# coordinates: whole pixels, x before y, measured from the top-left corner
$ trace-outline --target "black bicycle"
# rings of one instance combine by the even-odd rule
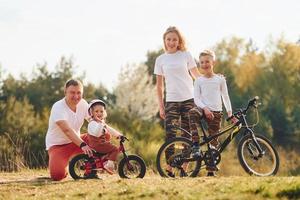
[[[97,171],[105,171],[104,164],[107,161],[106,154],[94,151],[92,158],[85,154],[79,154],[72,158],[69,164],[69,172],[72,178],[76,180],[77,179],[88,179],[96,177]],[[125,136],[121,136],[120,139],[119,152],[123,153],[123,157],[118,164],[118,173],[121,178],[144,178],[146,171],[146,165],[143,159],[136,155],[127,155],[124,144],[125,140],[129,140]]]
[[[237,121],[220,130],[215,136],[208,136],[201,121],[200,126],[203,133],[200,142],[201,155],[195,158],[191,156],[192,148],[192,142],[190,139],[183,137],[175,137],[165,142],[158,151],[156,162],[159,174],[164,177],[170,177],[169,169],[171,166],[173,170],[172,177],[181,177],[185,176],[196,177],[202,167],[208,166],[211,167],[216,167],[221,160],[221,154],[228,145],[239,133],[243,134],[241,139],[238,144],[237,149],[237,153],[239,161],[244,170],[250,175],[263,176],[268,176],[275,175],[279,168],[279,157],[277,152],[270,141],[264,136],[255,134],[253,129],[254,125],[248,125],[246,117],[247,113],[250,108],[255,108],[257,115],[257,125],[258,121],[258,97],[249,100],[247,107],[240,109],[232,115],[232,117],[225,119],[228,121],[235,117]],[[209,145],[210,141],[226,133],[230,133],[226,138],[216,149]],[[191,137],[191,133],[180,127],[173,124],[173,127],[178,129],[190,135]],[[165,157],[166,152],[172,152],[172,155],[167,158]]]

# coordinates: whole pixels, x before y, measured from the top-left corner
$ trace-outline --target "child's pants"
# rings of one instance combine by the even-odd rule
[[[197,107],[195,107],[189,111],[190,125],[190,129],[192,134],[192,138],[193,142],[199,142],[198,124],[199,124],[201,119],[203,118],[206,120],[208,127],[208,132],[210,136],[216,135],[220,129],[221,126],[222,112],[218,112],[212,111],[214,116],[213,120],[209,120],[206,118],[205,117],[204,112],[201,108]],[[210,142],[210,144],[216,147],[219,145],[219,142],[217,137]]]
[[[109,141],[108,142],[105,138],[105,135],[99,136],[101,137],[96,137],[88,134],[88,136],[89,146],[93,149],[100,153],[104,153],[107,154],[106,157],[109,160],[116,161],[119,152],[118,148]]]
[[[49,160],[49,164],[50,176],[53,180],[57,181],[61,180],[66,177],[68,173],[67,174],[66,167],[68,166],[70,159],[74,156],[84,152],[78,146],[73,143],[69,143],[69,144],[51,146],[49,150],[48,149]],[[87,134],[83,134],[82,136],[81,134],[81,138],[87,143]]]

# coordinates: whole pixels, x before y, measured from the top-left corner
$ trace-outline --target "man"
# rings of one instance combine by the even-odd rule
[[[83,87],[81,82],[77,80],[71,79],[66,82],[64,90],[65,96],[64,98],[56,102],[52,107],[49,119],[49,123],[48,130],[46,136],[46,150],[48,150],[49,160],[49,165],[50,175],[52,179],[57,181],[61,180],[67,176],[66,168],[71,157],[75,155],[83,152],[91,157],[92,153],[92,149],[87,145],[86,140],[86,135],[80,136],[80,130],[84,122],[84,119],[88,119],[88,103],[82,98],[83,92]]]

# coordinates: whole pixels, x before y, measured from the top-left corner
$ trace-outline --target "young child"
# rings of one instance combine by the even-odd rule
[[[114,136],[118,138],[119,137],[123,135],[105,123],[105,119],[107,116],[106,108],[106,104],[101,100],[97,99],[90,101],[88,108],[88,111],[92,119],[89,123],[88,126],[88,137],[89,145],[90,147],[98,152],[107,154],[107,158],[108,160],[104,165],[105,170],[112,174],[114,173],[114,162],[116,159],[118,155],[118,148],[110,142],[110,135]]]
[[[189,111],[190,122],[190,129],[192,134],[193,146],[192,155],[196,157],[200,156],[199,137],[197,128],[197,124],[199,123],[201,118],[203,118],[207,121],[209,135],[213,135],[217,134],[221,126],[222,110],[222,99],[225,106],[228,116],[232,116],[232,111],[230,99],[228,93],[226,81],[225,77],[214,73],[215,55],[213,51],[208,50],[204,50],[199,54],[200,66],[202,69],[204,74],[197,78],[194,84],[194,100],[197,107],[194,108]],[[218,169],[215,167],[207,167],[208,176],[215,176],[214,172]],[[219,143],[217,138],[210,142],[211,148],[217,149]]]

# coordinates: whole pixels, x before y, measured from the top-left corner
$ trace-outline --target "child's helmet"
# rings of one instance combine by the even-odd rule
[[[90,111],[93,106],[97,104],[102,105],[106,110],[106,103],[103,101],[99,99],[95,99],[91,101],[88,106],[88,112],[91,116],[91,112]]]

